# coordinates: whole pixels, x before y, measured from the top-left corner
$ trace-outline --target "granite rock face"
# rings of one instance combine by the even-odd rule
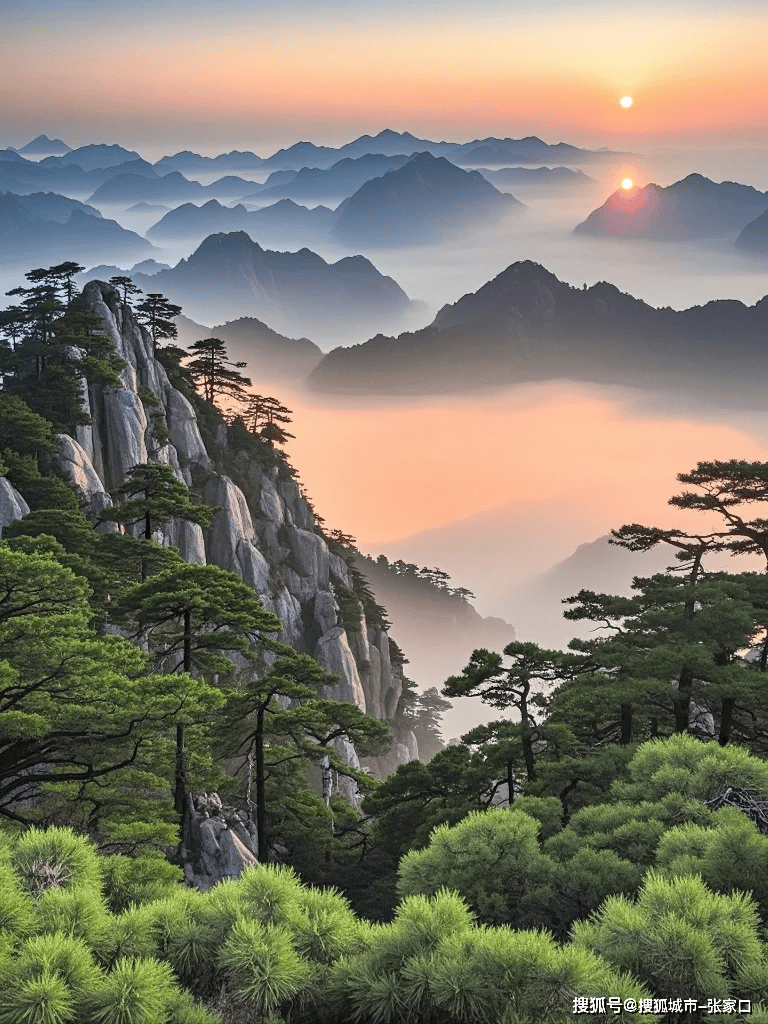
[[[0,536],[2,536],[2,530],[29,513],[30,509],[23,497],[16,491],[4,475],[0,480]]]
[[[313,654],[322,665],[339,676],[339,683],[325,695],[349,701],[379,719],[393,719],[402,689],[402,679],[389,662],[389,639],[385,630],[367,623],[361,609],[362,626],[344,621],[337,588],[353,589],[347,565],[315,530],[314,514],[287,469],[276,458],[273,465],[262,464],[237,446],[237,433],[222,422],[203,431],[190,398],[173,387],[162,364],[155,358],[151,336],[138,324],[113,287],[94,281],[84,287],[83,298],[101,318],[118,354],[125,362],[118,387],[90,388],[84,397],[93,425],[79,429],[77,438],[60,435],[59,465],[80,489],[89,511],[96,515],[110,504],[133,465],[146,462],[167,464],[198,499],[218,510],[208,530],[189,523],[171,522],[157,531],[154,538],[165,545],[177,545],[188,562],[215,564],[237,574],[258,593],[265,606],[279,616],[284,626],[279,638],[302,652]],[[0,526],[26,514],[25,503],[6,481],[0,480]],[[412,752],[402,743],[397,762],[409,760]],[[202,837],[214,827],[206,825]]]

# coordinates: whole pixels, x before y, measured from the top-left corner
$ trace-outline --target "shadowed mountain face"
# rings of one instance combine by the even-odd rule
[[[260,171],[264,164],[264,159],[250,152],[232,151],[226,154],[221,154],[213,158],[199,155],[190,151],[183,151],[171,156],[164,157],[155,163],[155,168],[159,174],[164,175],[173,171],[178,171],[185,174],[205,173],[238,174]]]
[[[332,201],[351,196],[367,181],[403,166],[410,159],[405,155],[384,156],[377,154],[368,154],[357,159],[345,158],[326,169],[304,167],[286,182],[271,185],[250,196],[243,196],[243,201],[250,199],[264,200],[271,197],[287,198],[299,201]]]
[[[768,208],[760,216],[746,225],[737,238],[735,244],[737,248],[760,255],[768,255]]]
[[[71,151],[70,147],[60,139],[50,139],[45,135],[40,135],[25,146],[18,149],[17,151],[24,156],[33,157],[62,156]]]
[[[67,151],[63,156],[51,156],[40,163],[49,167],[57,167],[71,165],[76,165],[87,171],[99,168],[107,168],[140,159],[140,155],[134,151],[130,151],[118,145],[94,144]]]
[[[249,187],[250,183],[243,179],[227,177],[209,186],[203,186],[199,182],[186,179],[180,172],[176,171],[163,176],[150,179],[132,174],[122,174],[112,177],[97,189],[89,200],[98,203],[127,205],[139,202],[162,203],[182,202],[194,199],[203,199],[216,196],[227,198],[236,197]]]
[[[304,243],[327,237],[336,216],[329,208],[320,206],[310,210],[287,199],[255,211],[249,211],[241,203],[234,207],[225,207],[215,200],[211,200],[200,207],[190,203],[182,205],[168,213],[147,231],[147,237],[159,243],[184,239],[198,243],[212,233],[239,231],[245,231],[254,238],[279,238],[282,244],[297,239]]]
[[[303,380],[322,359],[323,353],[313,342],[305,338],[295,339],[282,336],[255,318],[243,318],[210,328],[198,324],[182,315],[175,320],[178,331],[178,344],[186,348],[201,338],[215,337],[225,342],[229,358],[233,361],[245,361],[248,366],[244,373],[251,377],[256,391],[277,383],[283,383]]]
[[[356,326],[397,320],[412,307],[409,298],[392,278],[382,276],[368,260],[360,256],[345,258],[331,265],[307,248],[295,253],[264,250],[244,232],[210,235],[191,256],[170,270],[159,273],[146,281],[139,274],[133,280],[146,291],[160,291],[183,308],[194,320],[223,320],[233,316],[256,316],[282,333],[331,338],[339,331],[347,332]]]
[[[341,240],[358,244],[399,245],[434,241],[468,227],[482,227],[504,215],[522,210],[524,206],[511,196],[503,195],[478,172],[462,170],[443,158],[420,152],[409,159],[402,167],[367,182],[338,208],[335,233]]]
[[[768,318],[768,297],[751,307],[729,299],[682,311],[655,308],[603,282],[582,291],[564,283],[537,263],[515,263],[480,289],[443,308],[428,328],[394,338],[380,335],[363,344],[331,351],[309,378],[315,389],[344,393],[423,394],[458,392],[519,382],[563,378],[601,383],[649,384],[671,386],[717,375],[719,380],[748,380],[755,360],[763,351]]]
[[[51,193],[40,193],[21,196],[5,193],[0,196],[0,264],[15,265],[25,261],[49,264],[61,260],[76,260],[87,264],[109,257],[134,259],[151,254],[155,249],[150,243],[140,236],[123,228],[114,221],[104,219],[98,211],[77,201]]]
[[[734,239],[751,220],[768,209],[768,195],[751,187],[732,182],[716,183],[698,174],[693,174],[665,188],[652,183],[642,188],[615,191],[605,203],[574,229],[575,233],[626,239],[650,239],[664,241],[681,241],[721,237]]]
[[[17,194],[26,194],[39,191],[52,191],[75,198],[90,196],[96,189],[113,176],[120,174],[139,176],[143,179],[156,177],[152,165],[140,159],[133,160],[110,167],[86,171],[77,165],[53,163],[46,160],[39,162],[12,158],[0,160],[0,191],[11,191]]]

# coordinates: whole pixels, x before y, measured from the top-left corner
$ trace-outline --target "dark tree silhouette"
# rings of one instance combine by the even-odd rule
[[[202,389],[204,399],[214,405],[217,396],[225,396],[240,401],[246,401],[248,397],[245,388],[251,385],[251,380],[238,371],[246,366],[246,362],[234,362],[229,360],[225,343],[217,338],[206,338],[194,342],[188,350],[192,358],[184,368],[192,378],[197,387]]]
[[[109,284],[116,288],[118,291],[122,291],[122,301],[123,305],[129,305],[128,296],[141,295],[142,291],[133,283],[130,277],[126,276],[114,276],[109,279]],[[171,336],[176,337],[176,333]]]
[[[157,340],[178,338],[178,331],[172,320],[181,313],[181,307],[172,303],[160,293],[149,293],[144,301],[135,309],[135,316],[148,330],[152,337],[153,343],[153,351],[157,349]]]

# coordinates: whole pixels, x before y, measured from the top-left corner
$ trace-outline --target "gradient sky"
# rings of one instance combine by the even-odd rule
[[[118,0],[107,5],[95,0],[0,0],[0,145],[22,145],[41,131],[75,145],[90,141],[122,142],[151,156],[187,146],[208,153],[235,147],[268,152],[302,138],[334,144],[386,127],[461,141],[484,135],[540,134],[549,141],[623,145],[673,136],[732,143],[734,130],[751,144],[768,142],[768,102],[764,49],[768,17],[765,0],[612,3],[592,0],[385,0],[335,0],[326,3],[225,0],[215,4],[194,0]],[[627,92],[635,97],[634,108],[624,112],[617,100]]]

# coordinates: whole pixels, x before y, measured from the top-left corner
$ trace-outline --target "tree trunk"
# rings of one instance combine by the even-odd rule
[[[526,767],[526,776],[528,781],[535,781],[536,777],[535,765],[530,724],[530,718],[527,705],[527,700],[530,690],[530,683],[526,681],[523,686],[520,702],[521,722],[522,729],[521,738],[523,754]]]
[[[630,703],[621,703],[621,726],[620,745],[629,745],[632,741],[632,728],[633,724],[632,713],[632,707]]]
[[[185,802],[187,793],[186,784],[186,773],[184,749],[185,743],[185,725],[177,722],[176,731],[176,759],[174,805],[176,812],[183,816],[185,812]],[[187,608],[184,613],[184,640],[183,668],[185,672],[191,672],[191,611]]]
[[[729,743],[732,729],[733,713],[735,698],[731,697],[723,697],[721,705],[721,720],[718,740],[719,746],[725,746]]]
[[[264,762],[264,708],[260,707],[257,714],[257,725],[254,740],[255,751],[257,828],[258,840],[258,858],[260,863],[268,863],[268,847],[266,821],[265,767]]]
[[[687,733],[689,724],[689,712],[693,680],[692,671],[688,666],[683,666],[680,673],[677,690],[673,699],[675,723],[675,734]]]
[[[508,805],[511,807],[515,797],[514,786],[515,778],[514,780],[513,761],[509,758],[506,763],[507,769],[508,800]]]

